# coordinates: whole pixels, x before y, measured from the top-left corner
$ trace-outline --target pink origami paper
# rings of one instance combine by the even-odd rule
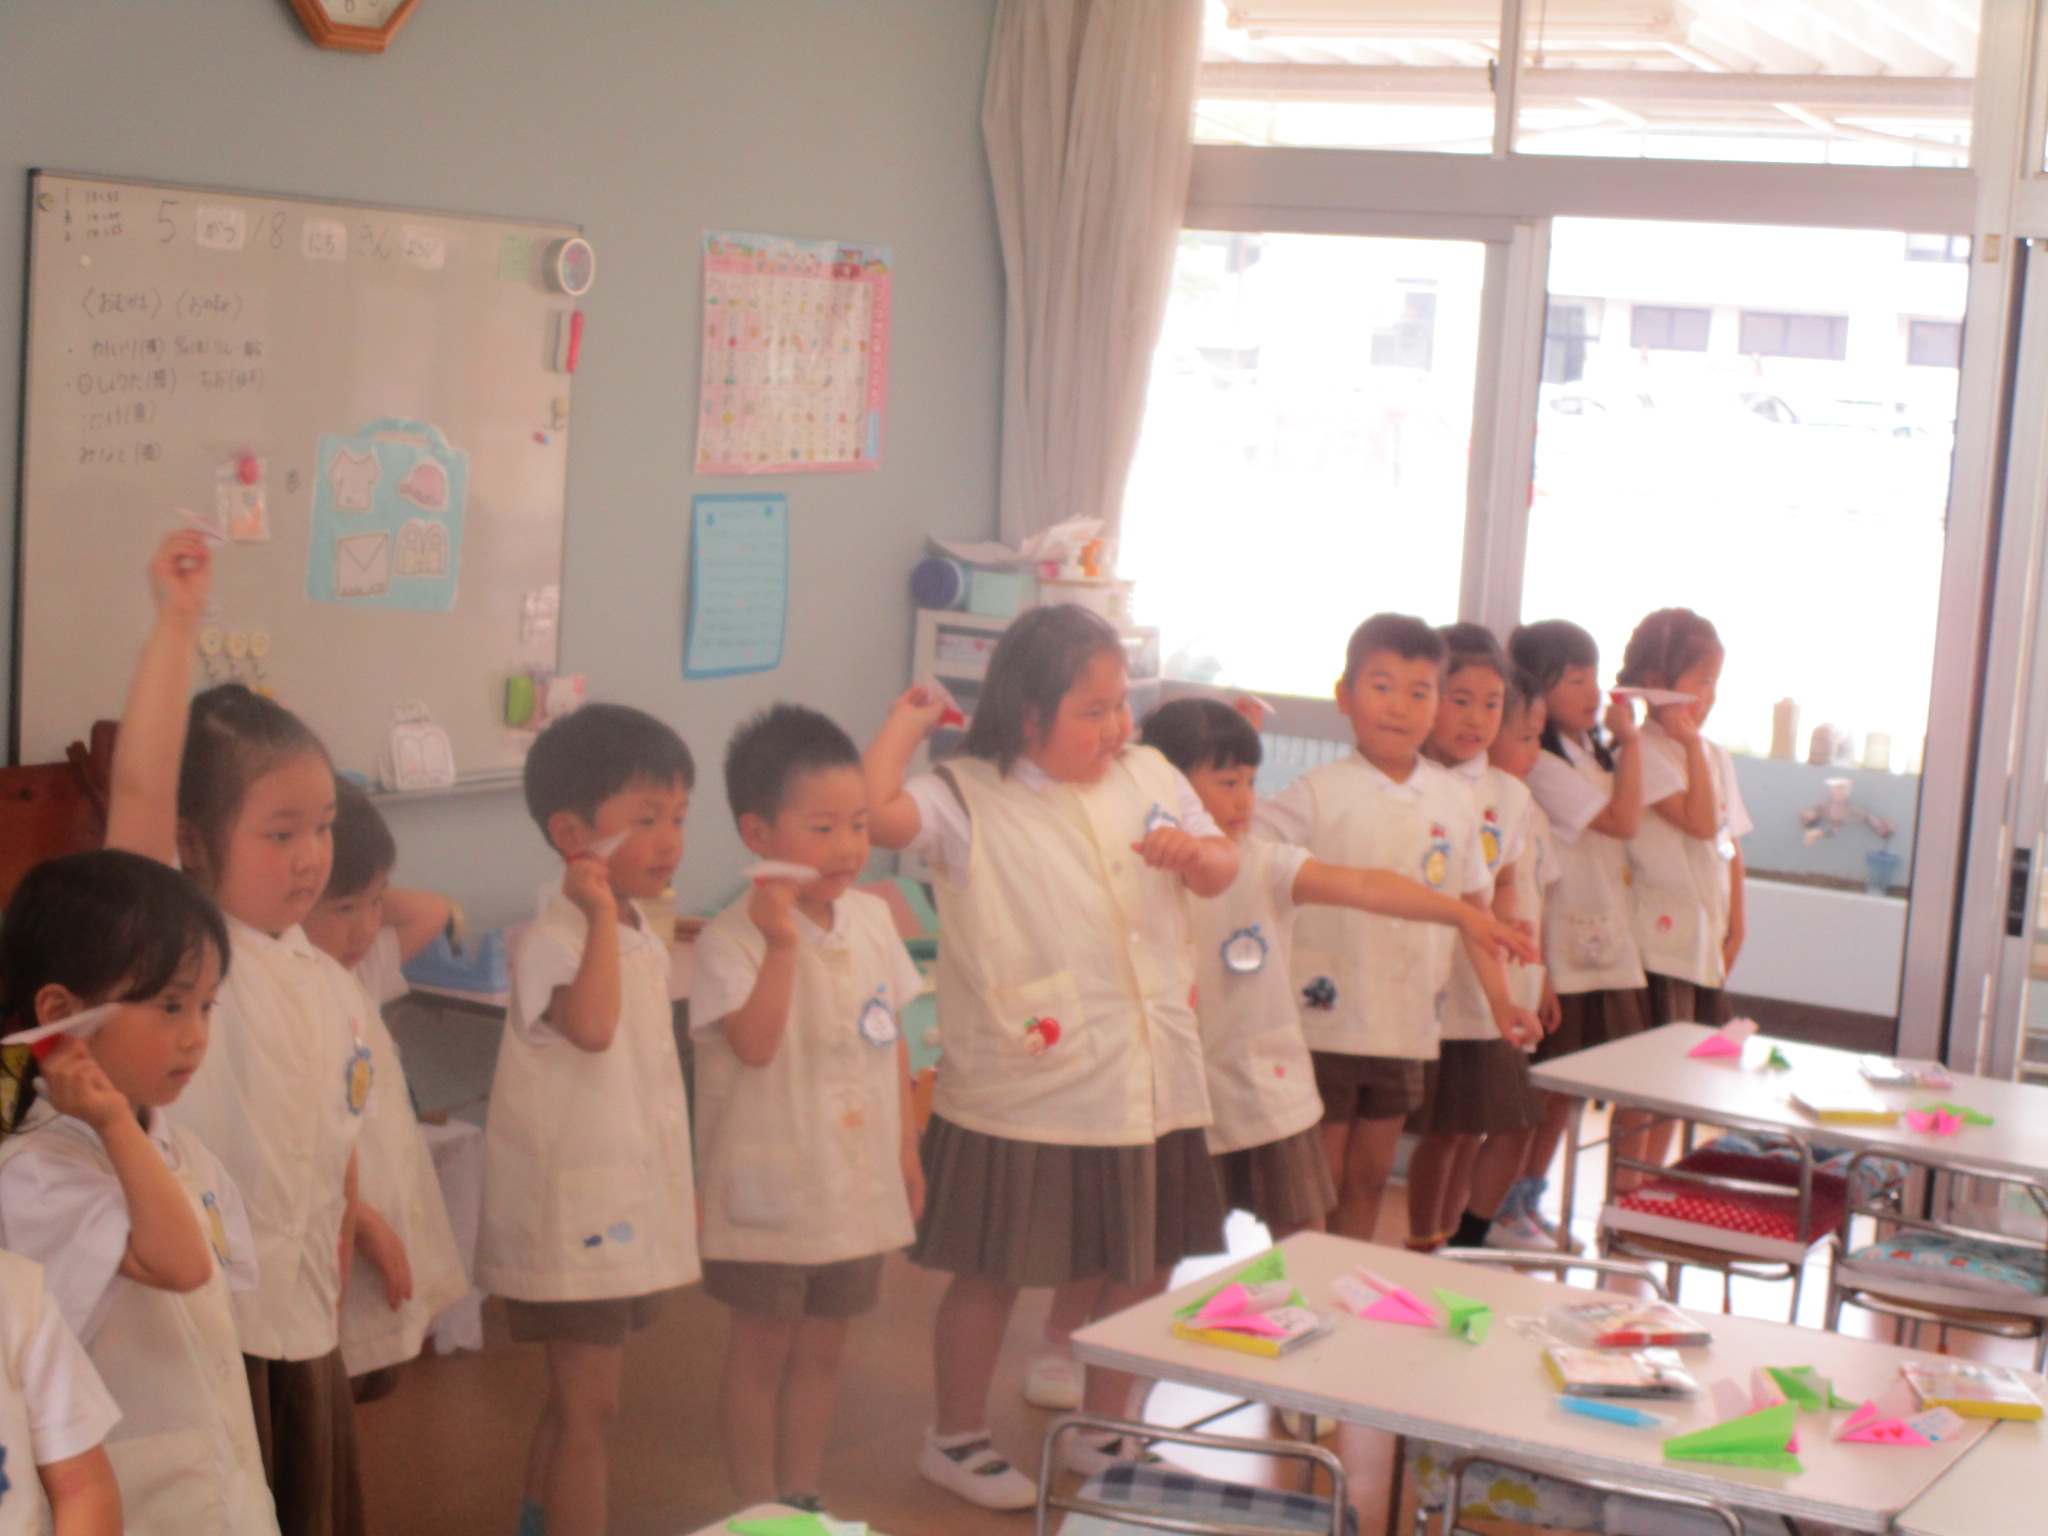
[[[1287,1330],[1255,1307],[1253,1298],[1242,1283],[1233,1282],[1211,1297],[1193,1319],[1194,1325],[1201,1328],[1222,1329],[1269,1337],[1281,1336]]]
[[[1842,1441],[1899,1446],[1924,1446],[1937,1444],[1963,1426],[1962,1418],[1944,1407],[1917,1412],[1914,1396],[1903,1383],[1898,1383],[1855,1409],[1843,1423],[1835,1438]]]
[[[933,674],[927,674],[923,681],[923,686],[942,707],[942,712],[938,723],[940,727],[966,726],[967,718],[949,689]]]
[[[1432,1328],[1437,1327],[1440,1321],[1433,1309],[1408,1290],[1360,1268],[1354,1276],[1339,1277],[1332,1287],[1340,1304],[1359,1317]]]
[[[1925,1111],[1906,1111],[1902,1116],[1909,1129],[1919,1132],[1947,1136],[1955,1135],[1964,1123],[1961,1117],[1939,1108],[1931,1108]]]
[[[1744,1041],[1757,1032],[1759,1027],[1755,1020],[1747,1018],[1736,1018],[1699,1042],[1688,1053],[1689,1057],[1704,1058],[1742,1055]]]

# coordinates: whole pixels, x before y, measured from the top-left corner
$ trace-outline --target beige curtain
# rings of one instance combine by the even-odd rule
[[[1000,534],[1012,544],[1069,516],[1102,516],[1113,534],[1142,421],[1147,380],[1164,310],[1191,162],[1190,124],[1202,26],[1202,0],[998,0],[982,114],[1007,279]]]

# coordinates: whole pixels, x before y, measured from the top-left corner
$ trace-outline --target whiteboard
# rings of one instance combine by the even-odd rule
[[[570,373],[555,371],[555,330],[575,302],[542,278],[548,251],[576,227],[40,173],[32,175],[12,751],[16,762],[53,761],[97,719],[118,717],[151,613],[144,574],[151,551],[187,507],[237,535],[217,548],[215,598],[199,660],[214,681],[235,677],[266,688],[319,732],[339,768],[373,773],[397,703],[420,700],[447,734],[464,778],[516,769],[530,737],[503,724],[504,683],[515,668],[556,664]]]

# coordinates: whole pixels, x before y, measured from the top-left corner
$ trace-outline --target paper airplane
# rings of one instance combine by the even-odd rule
[[[762,860],[743,871],[744,877],[754,882],[789,881],[799,884],[810,884],[824,879],[822,873],[814,867],[794,862],[778,860]]]
[[[1492,1313],[1490,1306],[1466,1295],[1441,1287],[1432,1287],[1433,1294],[1447,1312],[1446,1331],[1473,1344],[1482,1343],[1491,1327]]]
[[[1333,1292],[1340,1306],[1362,1318],[1433,1328],[1441,1323],[1435,1312],[1411,1291],[1360,1268],[1355,1274],[1339,1277],[1333,1284]]]
[[[1633,686],[1619,686],[1610,690],[1611,695],[1616,698],[1639,699],[1649,706],[1654,707],[1695,702],[1697,696],[1671,690]]]
[[[1757,1033],[1759,1027],[1755,1020],[1747,1018],[1736,1018],[1704,1038],[1687,1052],[1690,1057],[1701,1058],[1742,1055],[1745,1040]]]
[[[1787,1446],[1793,1440],[1796,1411],[1788,1400],[1766,1409],[1732,1418],[1710,1427],[1666,1440],[1662,1448],[1668,1458],[1792,1472],[1804,1470]]]
[[[37,1057],[45,1056],[59,1037],[69,1037],[83,1042],[92,1039],[120,1008],[120,1002],[108,1002],[80,1011],[55,1022],[0,1038],[0,1045],[27,1045]]]

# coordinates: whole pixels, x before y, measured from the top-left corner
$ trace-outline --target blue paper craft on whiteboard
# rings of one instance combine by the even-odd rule
[[[323,435],[318,443],[306,591],[310,600],[358,606],[448,612],[456,603],[467,480],[467,453],[450,447],[438,428],[423,422],[386,417],[369,422],[353,436]]]
[[[692,498],[691,574],[683,672],[688,679],[716,678],[770,670],[780,665],[786,627],[789,541],[788,498],[781,494],[703,494]]]

